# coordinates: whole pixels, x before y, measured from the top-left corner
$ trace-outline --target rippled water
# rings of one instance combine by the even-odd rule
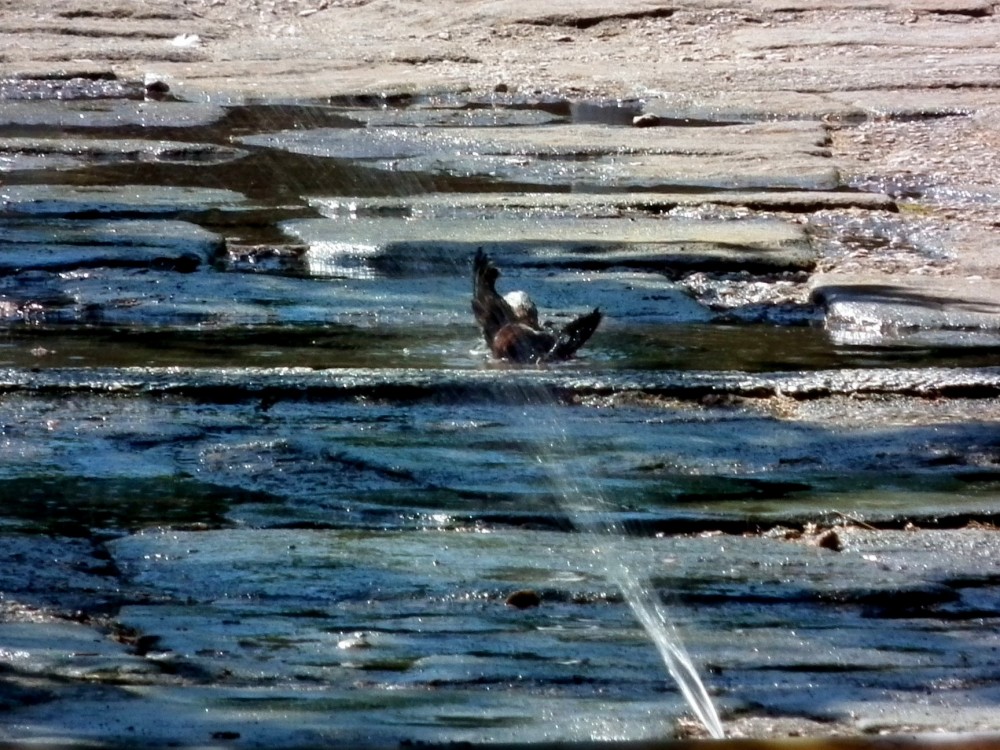
[[[899,727],[994,728],[989,713],[998,602],[994,524],[997,520],[996,350],[949,339],[930,346],[833,341],[803,289],[809,270],[743,269],[698,231],[746,225],[776,247],[741,250],[800,260],[808,243],[790,212],[715,205],[673,214],[671,207],[642,208],[667,193],[715,195],[710,184],[664,185],[641,197],[586,179],[601,153],[491,153],[511,175],[550,175],[553,184],[528,186],[447,160],[394,171],[388,161],[449,138],[443,126],[564,129],[592,149],[601,132],[571,128],[623,128],[635,108],[443,101],[396,107],[344,102],[170,109],[171,103],[137,113],[118,100],[67,127],[65,105],[29,101],[0,124],[0,137],[41,139],[4,173],[0,302],[6,329],[0,343],[0,584],[1,738],[197,745],[238,741],[277,746],[662,738],[676,736],[691,709],[660,663],[668,659],[716,737],[709,694],[729,727],[745,718],[868,731],[888,713]],[[476,242],[354,252],[360,273],[332,275],[316,248],[333,220],[477,215],[483,225],[507,209],[394,207],[364,200],[534,195],[544,189],[547,202],[517,217],[574,222],[574,215],[639,224],[661,221],[681,246],[626,253],[586,244],[502,245],[506,285],[528,288],[555,320],[600,304],[606,323],[577,360],[538,372],[490,363],[469,312],[469,262]],[[829,235],[847,242],[879,227],[906,232],[906,223],[852,209],[822,223]],[[683,283],[693,268],[732,297],[725,309],[702,304]],[[812,524],[840,533],[841,551],[815,543]],[[351,143],[354,153],[298,153],[282,131],[315,151]],[[782,315],[766,316],[768,286],[781,283]],[[680,639],[651,642],[635,616]],[[687,123],[724,143],[726,123]],[[606,205],[561,203],[606,191]],[[683,641],[707,687],[699,687],[678,643]],[[815,128],[795,126],[788,137],[808,142]],[[906,254],[940,251],[901,239]],[[782,194],[791,178],[779,175],[767,195]],[[926,718],[927,686],[938,703]],[[330,217],[333,202],[356,207]]]
[[[562,442],[562,450],[572,450],[569,435],[561,429],[558,415],[554,410],[549,417],[549,424],[536,431],[544,436],[548,432],[548,438],[539,440],[538,461],[553,468],[553,479],[556,491],[561,499],[560,506],[574,525],[594,546],[593,551],[608,579],[615,584],[637,619],[655,645],[668,672],[684,697],[690,708],[712,739],[723,739],[725,735],[717,710],[698,670],[687,651],[675,620],[651,583],[647,572],[637,566],[630,566],[622,555],[626,542],[626,531],[617,520],[608,502],[594,482],[587,480],[586,475],[570,476],[562,472],[560,463],[550,455],[552,448]]]

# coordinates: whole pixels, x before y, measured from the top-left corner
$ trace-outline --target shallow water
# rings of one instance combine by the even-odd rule
[[[672,194],[718,196],[718,173],[697,171],[635,199],[651,174],[612,148],[638,106],[422,101],[403,108],[339,102],[221,107],[117,100],[89,108],[80,128],[66,127],[76,103],[12,102],[0,117],[0,138],[40,139],[6,146],[0,243],[9,263],[0,267],[0,536],[1,739],[199,745],[232,742],[277,746],[657,738],[673,736],[688,710],[608,572],[625,568],[649,583],[654,605],[665,602],[729,728],[745,718],[787,717],[814,729],[995,729],[996,539],[998,472],[996,349],[946,335],[931,346],[833,340],[801,287],[821,252],[837,253],[868,235],[913,228],[880,212],[812,217],[827,235],[806,235],[795,221],[804,199],[774,208],[789,185],[830,193],[816,124],[754,125],[748,141],[727,123],[670,123],[655,155],[702,161],[717,141],[727,168],[776,149],[780,173],[742,172],[772,203],[760,210],[725,202],[681,209]],[[528,372],[490,363],[469,311],[469,259],[484,236],[495,245],[508,288],[526,287],[555,321],[600,304],[607,320],[579,359]],[[690,294],[692,272],[736,292],[715,307]],[[936,260],[943,248],[916,233],[899,251]],[[841,551],[817,544],[810,523],[838,531]],[[375,231],[330,249],[359,216]],[[473,169],[454,145],[487,142]],[[442,216],[486,227],[458,237]],[[510,225],[550,229],[489,237]],[[398,244],[379,247],[391,219]],[[600,234],[634,238],[612,248]],[[657,232],[628,236],[624,222]],[[585,520],[596,497],[600,523]]]

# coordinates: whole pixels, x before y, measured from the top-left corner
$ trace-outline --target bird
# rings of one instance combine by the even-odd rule
[[[536,364],[570,359],[597,329],[603,316],[599,308],[572,320],[560,329],[539,324],[537,308],[527,293],[515,290],[502,297],[494,286],[501,272],[481,247],[476,253],[473,263],[473,287],[472,310],[492,355],[497,359],[513,363]]]

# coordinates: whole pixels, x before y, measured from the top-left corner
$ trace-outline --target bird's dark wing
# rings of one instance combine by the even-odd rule
[[[582,346],[586,343],[599,326],[603,316],[599,309],[595,308],[592,312],[574,319],[561,329],[555,342],[546,359],[553,360],[568,359]]]
[[[554,335],[549,331],[536,329],[521,323],[516,323],[501,327],[492,343],[491,349],[495,357],[509,362],[520,363],[537,363],[547,360],[556,340]]]
[[[495,289],[495,283],[501,272],[480,247],[475,256],[473,266],[473,288],[472,309],[475,317],[483,332],[487,345],[492,345],[494,337],[500,329],[516,320],[514,313],[511,307]]]

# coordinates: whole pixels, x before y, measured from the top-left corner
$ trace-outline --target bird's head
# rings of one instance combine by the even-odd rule
[[[538,312],[535,305],[527,293],[519,290],[513,291],[504,296],[505,300],[511,308],[515,316],[516,321],[537,328],[538,326]]]

